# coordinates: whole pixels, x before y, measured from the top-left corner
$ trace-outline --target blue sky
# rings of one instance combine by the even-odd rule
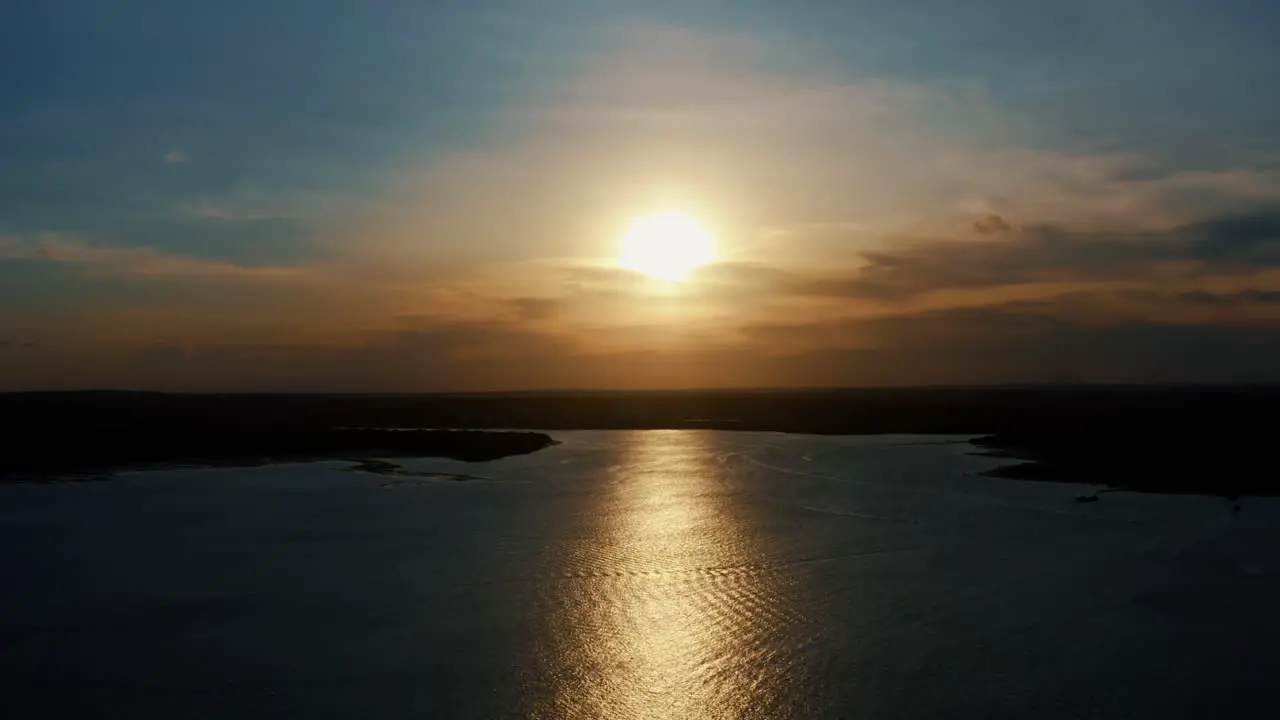
[[[0,40],[8,55],[0,149],[7,159],[5,226],[11,230],[77,229],[128,235],[139,219],[193,198],[216,199],[251,193],[321,190],[358,195],[376,193],[388,170],[444,150],[482,142],[504,107],[534,98],[602,43],[601,30],[612,23],[638,18],[758,35],[787,55],[820,57],[816,71],[831,77],[873,76],[908,80],[975,79],[984,83],[997,103],[1038,123],[1045,143],[1105,144],[1197,164],[1225,163],[1235,147],[1275,149],[1266,133],[1280,117],[1280,62],[1273,40],[1280,9],[1268,2],[1108,1],[1043,2],[706,2],[363,2],[335,0],[259,2],[119,1],[68,0],[56,3],[18,2],[7,9]],[[191,160],[179,169],[159,161],[173,150]]]
[[[532,297],[576,308],[543,329],[552,338],[600,336],[602,321],[571,295],[563,266],[609,254],[611,226],[645,210],[653,187],[673,187],[721,228],[729,265],[809,275],[843,257],[849,274],[870,266],[864,253],[937,238],[989,214],[1010,215],[1010,227],[1062,227],[1064,232],[1147,238],[1234,214],[1266,215],[1276,209],[1275,176],[1280,163],[1280,50],[1274,42],[1280,6],[1258,0],[1079,0],[1075,2],[815,0],[785,3],[745,0],[379,2],[359,1],[18,0],[0,8],[0,238],[0,335],[63,357],[93,346],[119,358],[114,370],[79,376],[33,372],[31,361],[0,354],[22,386],[147,383],[128,359],[157,345],[199,353],[338,352],[387,342],[410,323],[502,323],[495,308]],[[711,293],[682,301],[706,311],[706,323],[827,322],[833,315],[879,322],[926,309],[817,305],[791,296],[736,293],[731,303],[760,315],[730,315],[730,302]],[[280,326],[240,324],[209,309],[207,298],[236,295],[276,308],[314,306],[315,315],[280,313]],[[631,337],[675,337],[688,330],[652,308],[668,301],[631,300],[646,307],[623,311]],[[1217,283],[1266,299],[1268,259]],[[207,366],[173,369],[165,386],[236,387],[234,375],[207,381]],[[169,319],[126,340],[102,338],[85,328],[137,325],[144,308]],[[328,328],[318,319],[329,307],[362,312]],[[787,384],[786,376],[743,372],[743,384]],[[607,351],[582,339],[562,354],[599,356]],[[385,286],[376,293],[343,285],[369,274]],[[1243,315],[1266,327],[1273,316],[1253,307]],[[803,98],[824,92],[842,99],[819,106]],[[745,331],[716,345],[717,353],[751,335]],[[720,113],[726,101],[742,107],[726,121]],[[768,250],[784,240],[801,252]],[[488,376],[458,386],[492,386]],[[939,300],[927,312],[955,310]]]

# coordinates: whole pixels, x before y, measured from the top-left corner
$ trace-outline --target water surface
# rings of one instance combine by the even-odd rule
[[[462,474],[476,479],[391,477],[341,471],[348,463],[136,473],[106,483],[0,487],[0,679],[8,701],[40,710],[134,717],[795,718],[1270,716],[1280,634],[1280,502],[1249,499],[1238,516],[1220,499],[1115,493],[1094,504],[1075,504],[1080,486],[995,480],[975,475],[1000,461],[973,456],[962,438],[889,436],[849,438],[705,431],[561,432],[562,446],[478,466],[442,460],[405,460],[415,470]]]

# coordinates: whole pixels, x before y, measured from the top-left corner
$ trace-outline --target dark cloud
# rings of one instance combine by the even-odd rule
[[[1204,291],[1195,291],[1178,294],[1177,299],[1181,301],[1193,304],[1217,307],[1246,305],[1256,303],[1265,304],[1280,303],[1280,291],[1245,291],[1241,292],[1217,294]]]
[[[553,298],[539,298],[529,297],[511,300],[510,303],[517,317],[522,320],[534,321],[547,319],[554,316],[560,309],[563,301]]]
[[[187,354],[185,349],[182,345],[162,344],[156,344],[145,348],[137,354],[140,361],[148,365],[158,364],[163,365],[169,365],[182,362]]]
[[[404,329],[380,333],[360,348],[364,352],[373,353],[405,350],[430,353],[445,357],[524,356],[542,355],[560,350],[564,342],[556,334],[528,330],[515,323],[500,321],[452,321],[423,317],[419,318],[403,318]]]
[[[760,323],[743,326],[736,339],[714,340],[695,337],[686,342],[610,351],[512,321],[460,322],[424,317],[403,319],[399,330],[376,333],[352,345],[154,346],[121,360],[115,385],[207,390],[395,391],[447,391],[554,388],[904,385],[1079,381],[1094,382],[1280,382],[1280,324],[1230,325],[1179,320],[1175,308],[1239,313],[1239,302],[1276,306],[1275,294],[1230,293],[1210,296],[1131,292],[1102,296],[1085,292],[1053,299],[876,318]],[[1170,320],[1143,319],[1150,309],[1170,313]]]
[[[1005,233],[1012,230],[1012,226],[1002,217],[998,215],[992,214],[974,221],[973,226],[974,231],[982,235]]]
[[[895,300],[937,290],[993,287],[1042,282],[1078,282],[1149,279],[1161,263],[1194,263],[1201,274],[1243,272],[1280,266],[1280,212],[1219,218],[1167,230],[1135,233],[1071,231],[1052,226],[1035,226],[982,241],[938,240],[916,243],[904,248],[863,252],[864,265],[852,274],[807,280],[793,285],[792,290],[801,294]]]
[[[1280,212],[1219,218],[1187,226],[1177,232],[1187,243],[1190,256],[1196,259],[1214,263],[1235,263],[1271,266],[1280,265]]]
[[[119,359],[112,386],[219,391],[249,390],[318,391],[434,391],[502,389],[570,386],[580,367],[575,362],[579,354],[570,342],[556,334],[526,330],[517,322],[457,322],[424,317],[400,318],[401,329],[376,333],[350,344],[151,345]]]
[[[553,338],[497,328],[414,333],[361,346],[313,345],[266,345],[187,348],[184,352],[152,350],[101,360],[92,368],[65,358],[7,378],[7,387],[54,387],[71,382],[66,371],[78,369],[73,385],[208,391],[335,391],[380,392],[576,388],[784,386],[861,386],[1082,381],[1091,382],[1280,382],[1280,330],[1188,325],[1123,324],[1100,326],[1040,315],[1030,307],[944,312],[835,325],[799,323],[785,332],[763,332],[753,341],[731,345],[702,344],[683,348],[593,352]],[[827,337],[828,342],[778,348],[765,338]],[[840,347],[829,342],[834,337],[867,337],[866,347]]]
[[[802,374],[818,385],[969,384],[1025,382],[1280,382],[1280,326],[1250,327],[1120,321],[1108,325],[1072,317],[1072,310],[1055,302],[1031,302],[984,308],[959,309],[888,318],[753,328],[747,331],[761,341],[802,340],[788,355],[787,372]],[[811,344],[823,337],[849,339],[861,347],[837,348]]]

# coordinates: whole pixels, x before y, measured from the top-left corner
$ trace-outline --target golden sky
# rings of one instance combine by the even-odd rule
[[[180,193],[158,209],[191,244],[109,242],[89,229],[0,232],[0,265],[12,265],[0,317],[0,388],[115,387],[203,390],[468,390],[582,387],[790,386],[1084,380],[1258,379],[1273,376],[1280,343],[1280,182],[1266,164],[1170,162],[1158,155],[1082,141],[1062,142],[1044,119],[999,99],[983,78],[907,79],[851,71],[819,48],[653,22],[612,23],[563,74],[490,114],[466,144],[397,152],[359,192],[304,181],[256,185],[251,175],[218,192]],[[655,280],[619,261],[624,239],[638,222],[676,211],[714,238],[715,255],[676,281]],[[204,252],[225,237],[265,237],[276,227],[296,232],[292,253],[243,257]],[[179,186],[212,159],[170,147],[153,160]]]

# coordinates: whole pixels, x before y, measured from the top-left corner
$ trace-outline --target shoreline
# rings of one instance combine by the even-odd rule
[[[1152,494],[1179,494],[1223,497],[1233,502],[1244,496],[1280,496],[1280,483],[1266,480],[1266,446],[1231,443],[1211,437],[1155,437],[1139,434],[1127,435],[1061,431],[1047,432],[1024,432],[982,436],[971,441],[979,456],[1020,461],[994,468],[979,474],[986,477],[1033,482],[1053,482],[1089,485],[1101,488],[1098,492],[1123,491]]]
[[[984,474],[1023,481],[1061,481],[1151,493],[1189,493],[1224,496],[1280,495],[1271,449],[1275,409],[1280,406],[1280,387],[1083,387],[839,389],[804,391],[725,391],[439,395],[198,395],[98,392],[0,394],[0,481],[19,475],[92,476],[96,472],[178,463],[229,466],[260,464],[265,461],[393,457],[449,457],[474,463],[539,450],[554,442],[546,433],[573,430],[695,429],[839,435],[903,434],[969,436],[977,454],[1012,461]]]
[[[34,433],[0,454],[0,482],[21,483],[93,482],[111,479],[115,473],[187,468],[219,468],[254,467],[283,462],[345,461],[364,462],[385,457],[442,458],[477,463],[536,452],[558,443],[545,433],[471,430],[345,430],[309,428],[229,430],[178,428],[168,430],[97,430],[80,435],[64,432],[55,437],[36,438]],[[61,452],[46,452],[56,446]]]
[[[0,456],[0,484],[54,484],[110,481],[118,473],[172,470],[259,467],[270,464],[340,461],[356,463],[346,471],[406,477],[416,474],[384,458],[445,458],[476,464],[536,452],[560,443],[544,432],[515,430],[347,428],[327,429],[304,428],[219,432],[206,428],[194,436],[189,428],[168,433],[102,432],[70,454],[48,457],[30,451],[41,443],[27,443]],[[972,456],[1015,461],[977,474],[983,477],[1018,481],[1080,484],[1097,487],[1092,496],[1081,496],[1077,501],[1094,501],[1104,492],[1124,491],[1151,494],[1179,494],[1222,497],[1234,502],[1243,496],[1280,496],[1280,487],[1238,470],[1224,476],[1219,456],[1224,450],[1213,444],[1174,452],[1168,442],[1149,448],[1142,437],[1092,436],[1084,433],[1038,430],[1013,433],[910,433],[921,435],[962,435],[973,448]],[[816,432],[775,430],[787,434],[862,436],[896,434],[892,432]],[[200,453],[180,453],[178,448],[200,446]],[[690,428],[738,432],[740,427],[707,428]]]

